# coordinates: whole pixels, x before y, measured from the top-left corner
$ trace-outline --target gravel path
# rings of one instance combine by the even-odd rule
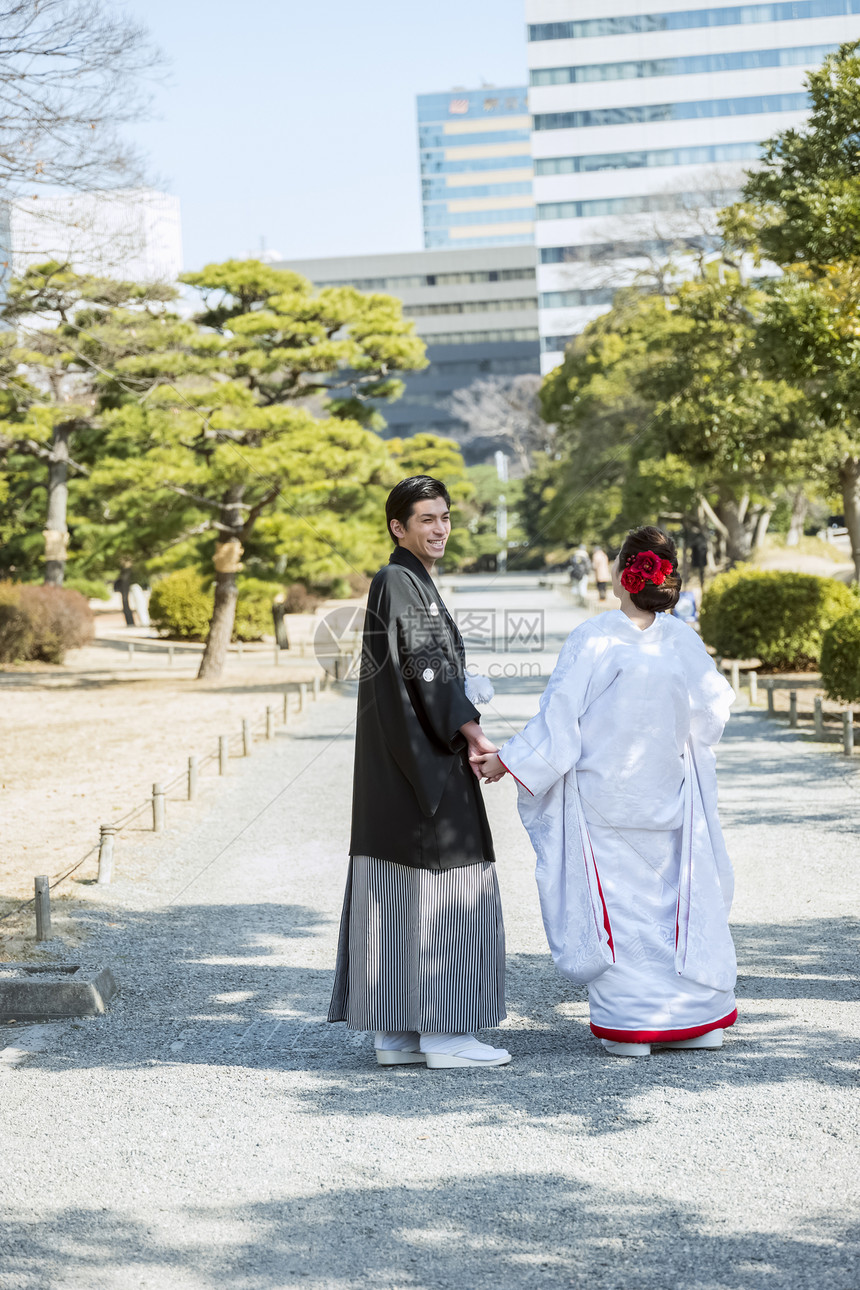
[[[89,890],[86,959],[113,965],[124,989],[105,1019],[8,1030],[0,1060],[0,1144],[3,1166],[0,1278],[1,1290],[202,1290],[359,1289],[478,1290],[573,1286],[625,1290],[857,1290],[858,1252],[856,881],[858,782],[837,754],[813,749],[757,713],[737,713],[721,751],[723,815],[739,878],[734,922],[741,964],[740,1021],[719,1053],[664,1052],[637,1062],[607,1058],[588,1031],[584,994],[557,976],[542,938],[528,842],[518,823],[512,782],[488,789],[509,941],[509,1020],[501,1034],[515,1056],[511,1067],[489,1071],[377,1070],[366,1038],[324,1024],[346,861],[354,699],[349,693],[316,704],[305,721],[207,789],[189,824],[137,843],[133,877],[120,872],[112,888]],[[543,681],[503,680],[485,726],[500,741],[534,711]]]

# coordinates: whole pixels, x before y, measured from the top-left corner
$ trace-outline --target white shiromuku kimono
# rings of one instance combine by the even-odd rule
[[[543,696],[538,714],[499,751],[502,762],[518,781],[518,810],[537,854],[536,876],[547,939],[558,968],[571,980],[588,985],[592,1032],[600,1038],[625,1042],[658,1042],[692,1037],[735,1022],[736,959],[728,923],[734,878],[718,819],[714,748],[726,723],[734,694],[692,627],[663,612],[643,631],[618,609],[600,615],[577,627],[566,641]]]

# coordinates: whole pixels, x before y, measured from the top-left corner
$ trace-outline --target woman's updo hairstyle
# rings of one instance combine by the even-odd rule
[[[661,559],[672,562],[672,571],[661,585],[657,585],[647,581],[640,592],[630,593],[632,603],[639,609],[658,613],[670,611],[677,605],[681,587],[676,547],[670,537],[660,528],[646,525],[630,531],[621,548],[619,555],[619,575],[631,560],[643,552],[652,551]]]

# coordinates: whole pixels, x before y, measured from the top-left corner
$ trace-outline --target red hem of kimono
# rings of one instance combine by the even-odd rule
[[[508,768],[499,755],[499,760],[507,773],[511,774],[518,784],[519,784],[524,788],[533,796],[534,795],[530,789]]]
[[[590,1028],[594,1035],[599,1038],[617,1042],[641,1043],[656,1042],[668,1042],[694,1038],[719,1028],[728,1028],[734,1024],[738,1016],[737,1007],[732,1012],[719,1020],[700,1025],[684,1028],[668,1030],[631,1030],[611,1029],[591,1023]]]

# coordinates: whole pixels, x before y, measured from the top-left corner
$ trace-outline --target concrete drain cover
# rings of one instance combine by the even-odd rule
[[[86,969],[79,964],[53,965],[0,964],[0,1021],[32,1021],[71,1017],[94,1016],[104,1014],[107,1002],[118,992],[118,985],[110,968]]]

